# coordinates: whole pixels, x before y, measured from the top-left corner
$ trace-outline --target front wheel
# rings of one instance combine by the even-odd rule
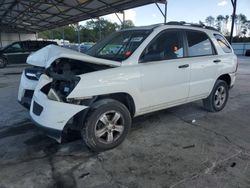
[[[0,68],[5,68],[7,64],[7,62],[4,58],[0,57]]]
[[[88,147],[94,151],[102,151],[106,150],[111,149],[121,144],[127,135],[131,126],[131,117],[129,112],[125,105],[124,105],[118,101],[111,99],[104,99],[95,103],[91,109],[87,119],[84,124],[84,126],[81,132],[83,138]]]
[[[203,100],[203,104],[206,109],[207,110],[211,112],[217,112],[222,110],[225,106],[227,102],[229,94],[229,90],[228,86],[226,82],[222,80],[217,80],[211,93],[207,98]]]

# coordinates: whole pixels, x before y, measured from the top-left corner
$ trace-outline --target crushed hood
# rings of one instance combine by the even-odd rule
[[[48,68],[56,59],[63,58],[67,58],[97,64],[101,64],[113,66],[120,66],[121,64],[120,62],[97,58],[78,52],[68,49],[54,45],[49,45],[31,54],[27,59],[27,63],[36,66]]]

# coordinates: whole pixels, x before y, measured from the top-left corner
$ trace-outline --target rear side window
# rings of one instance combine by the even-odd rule
[[[220,46],[223,50],[225,53],[231,53],[232,51],[232,50],[229,44],[224,37],[218,34],[214,34],[214,35]]]
[[[188,43],[188,55],[192,57],[198,56],[202,56],[213,55],[214,53],[213,47],[209,38],[205,33],[197,31],[186,31]]]

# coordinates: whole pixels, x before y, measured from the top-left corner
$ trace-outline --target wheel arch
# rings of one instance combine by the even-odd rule
[[[231,84],[231,78],[229,74],[224,74],[220,76],[219,76],[217,80],[222,80],[226,82],[229,88],[230,88]]]
[[[129,111],[131,115],[132,118],[135,114],[136,110],[136,108],[134,100],[130,94],[124,92],[120,92],[118,93],[114,93],[102,95],[97,96],[95,100],[95,102],[99,101],[103,99],[113,99],[118,101],[125,105]]]
[[[0,55],[0,58],[4,59],[4,61],[5,59],[7,63],[8,59],[5,55],[1,54],[3,55]]]
[[[5,56],[1,55],[0,54],[0,59],[4,60],[3,61],[1,65],[0,64],[0,68],[5,68],[8,63],[8,60]]]

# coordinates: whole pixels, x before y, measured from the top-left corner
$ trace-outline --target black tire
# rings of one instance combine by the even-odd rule
[[[105,99],[98,101],[91,107],[90,111],[87,115],[86,121],[82,123],[84,124],[81,133],[82,137],[86,144],[91,150],[99,152],[111,149],[121,144],[127,135],[130,129],[131,125],[131,117],[129,112],[125,105],[124,105],[118,101],[111,99]],[[119,115],[120,119],[116,120]],[[99,137],[97,136],[99,132]]]
[[[229,95],[229,89],[228,85],[225,81],[221,80],[217,80],[212,91],[209,96],[205,99],[203,99],[203,104],[205,109],[210,112],[217,112],[222,110],[225,106],[227,102]]]
[[[5,68],[7,64],[7,62],[5,58],[0,57],[0,68]]]

